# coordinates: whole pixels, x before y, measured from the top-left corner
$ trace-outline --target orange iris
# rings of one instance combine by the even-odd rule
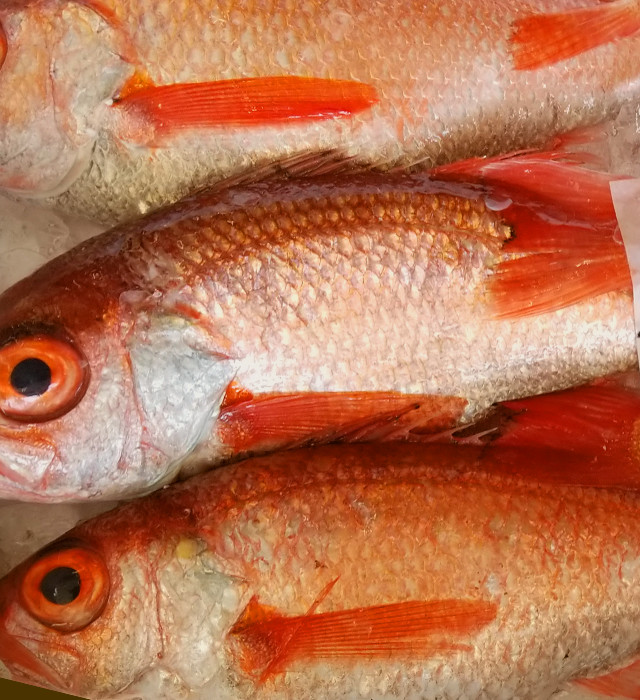
[[[0,348],[0,412],[8,418],[22,422],[42,422],[56,418],[66,413],[77,404],[84,394],[89,380],[89,366],[87,361],[73,345],[65,340],[42,334],[14,339]]]
[[[46,626],[65,632],[77,631],[87,626],[98,617],[106,605],[110,588],[110,579],[106,565],[98,553],[91,549],[72,541],[58,545],[54,551],[46,551],[31,566],[23,578],[21,592],[22,602],[29,614]]]

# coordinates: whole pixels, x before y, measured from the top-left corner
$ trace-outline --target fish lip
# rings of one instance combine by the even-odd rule
[[[5,604],[0,611],[0,660],[9,671],[14,679],[18,681],[71,693],[75,684],[72,680],[66,680],[53,668],[39,657],[19,640],[22,635],[8,632],[6,622],[12,604]],[[7,579],[0,588],[0,601],[7,600],[12,579]]]
[[[73,683],[65,680],[58,672],[45,662],[40,659],[15,637],[8,635],[5,630],[0,630],[0,644],[2,650],[0,659],[16,680],[41,687],[46,687],[64,692],[73,693]],[[11,656],[19,660],[11,661]]]
[[[28,478],[9,466],[9,465],[4,459],[0,458],[0,500],[12,500],[48,503],[54,500],[70,500],[71,494],[65,497],[65,494],[57,493],[54,499],[51,493],[47,493],[47,489],[42,486],[42,478],[35,482]]]

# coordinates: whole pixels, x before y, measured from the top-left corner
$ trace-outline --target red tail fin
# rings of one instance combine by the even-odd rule
[[[558,309],[603,293],[631,289],[631,279],[625,251],[619,232],[610,191],[610,182],[617,177],[587,169],[576,164],[583,162],[583,155],[557,152],[516,154],[512,156],[489,159],[475,159],[437,169],[433,177],[478,182],[487,187],[489,205],[493,202],[513,228],[513,238],[504,246],[504,252],[512,256],[499,264],[488,283],[496,318],[508,318],[541,313]]]

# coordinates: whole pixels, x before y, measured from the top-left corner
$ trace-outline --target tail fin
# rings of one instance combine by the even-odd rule
[[[434,174],[437,179],[475,181],[487,187],[489,204],[504,211],[505,220],[513,226],[513,237],[503,248],[507,256],[496,268],[488,286],[496,318],[511,318],[552,311],[607,292],[631,290],[631,279],[625,251],[619,231],[610,191],[610,181],[621,178],[582,167],[589,155],[553,152],[528,152],[492,159],[475,159],[437,169]]]
[[[635,371],[605,378],[577,388],[499,404],[490,417],[452,433],[451,440],[465,444],[476,444],[476,434],[486,443],[480,459],[481,468],[547,482],[611,488],[636,489],[640,486],[640,374]],[[528,458],[521,458],[524,450]]]

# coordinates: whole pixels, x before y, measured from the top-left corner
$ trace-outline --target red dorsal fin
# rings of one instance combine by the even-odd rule
[[[520,400],[505,402],[497,406],[492,419],[478,422],[476,433],[488,443],[480,459],[480,469],[515,475],[538,481],[597,487],[636,489],[640,486],[640,376],[635,372],[607,378],[578,388]],[[452,441],[474,444],[474,425],[452,432]],[[527,459],[521,458],[525,451]]]
[[[633,35],[640,30],[640,11],[637,0],[618,0],[611,2],[603,2],[598,6],[572,10],[564,13],[532,15],[514,22],[511,41],[514,66],[519,70],[530,70],[545,67],[578,55],[583,52],[613,41]]]
[[[622,698],[632,700],[636,700],[640,699],[640,660],[639,660],[626,667],[599,677],[575,681],[574,684],[604,697],[615,698]]]
[[[178,133],[195,129],[204,130],[227,126],[261,126],[280,123],[322,120],[338,117],[347,117],[367,109],[378,101],[377,93],[372,86],[355,81],[337,80],[292,76],[272,76],[260,78],[248,78],[208,82],[162,85],[142,84],[134,91],[129,84],[126,91],[112,105],[120,113],[121,121],[118,127],[120,137],[140,145],[161,146]]]
[[[247,400],[229,404],[223,409],[219,418],[219,435],[223,443],[237,452],[272,449],[340,440],[352,442],[388,439],[400,439],[411,431],[419,428],[421,432],[436,432],[455,426],[466,405],[466,400],[457,397],[441,396],[407,395],[394,392],[365,392],[337,393],[278,394],[258,395]]]
[[[479,631],[495,619],[498,606],[486,601],[460,600],[410,601],[317,614],[313,612],[320,601],[316,601],[307,615],[291,617],[273,614],[269,608],[265,615],[256,611],[261,605],[254,599],[250,616],[245,612],[229,633],[235,642],[239,663],[244,672],[262,682],[279,673],[283,672],[296,662],[327,660],[348,660],[369,661],[381,658],[425,659],[437,653],[470,648],[459,643]],[[335,583],[334,581],[322,592],[326,595]]]
[[[492,188],[490,194],[496,201],[511,199],[521,204],[533,202],[544,203],[582,220],[609,222],[615,218],[615,211],[610,192],[610,181],[623,178],[583,167],[598,159],[593,154],[585,152],[572,152],[555,149],[547,151],[528,151],[488,158],[472,158],[436,168],[431,172],[434,179],[454,180],[464,182],[476,182]],[[562,141],[571,137],[568,133],[558,139]],[[592,129],[592,139],[597,138]]]
[[[481,183],[487,187],[487,202],[501,209],[504,219],[513,227],[513,235],[504,248],[504,253],[515,256],[498,264],[488,283],[494,317],[510,318],[552,311],[607,292],[631,289],[631,279],[625,251],[619,232],[610,190],[611,181],[620,178],[580,167],[584,155],[558,152],[516,153],[512,156],[487,159],[475,159],[437,169],[433,177],[448,180],[455,179]]]

